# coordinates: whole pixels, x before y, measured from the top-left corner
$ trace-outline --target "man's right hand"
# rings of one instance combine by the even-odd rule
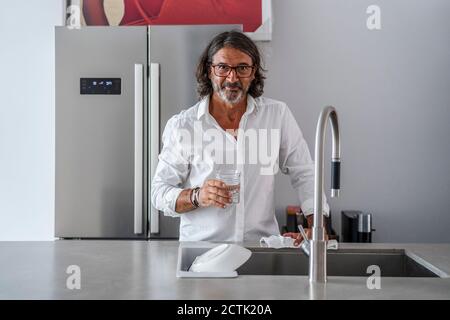
[[[208,207],[213,206],[221,208],[224,208],[229,205],[232,201],[232,195],[230,191],[228,191],[227,186],[224,182],[215,179],[211,179],[206,181],[200,189],[199,198],[199,203],[200,207]]]

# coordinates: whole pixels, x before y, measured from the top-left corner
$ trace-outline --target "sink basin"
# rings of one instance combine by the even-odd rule
[[[382,250],[341,249],[334,251],[328,251],[327,258],[327,272],[328,276],[343,276],[368,277],[372,273],[367,273],[367,267],[371,265],[376,265],[380,267],[382,277],[440,277],[423,265],[406,255],[405,251],[400,249]],[[309,272],[309,257],[302,252],[296,249],[249,248],[252,252],[251,258],[236,271],[240,275],[303,275],[307,276]]]

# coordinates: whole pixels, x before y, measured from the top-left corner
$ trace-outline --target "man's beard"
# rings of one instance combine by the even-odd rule
[[[217,92],[220,98],[226,103],[234,105],[240,102],[245,95],[247,94],[248,88],[243,88],[240,82],[235,82],[233,83],[225,81],[222,85],[221,87],[216,83],[212,80],[212,85],[215,92]],[[233,88],[233,90],[226,90],[227,87]]]

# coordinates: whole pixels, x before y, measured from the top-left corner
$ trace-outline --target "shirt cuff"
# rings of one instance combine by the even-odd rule
[[[301,208],[304,215],[307,216],[312,215],[314,212],[314,200],[315,199],[311,198],[306,200],[301,204]],[[323,201],[322,209],[323,215],[329,217],[329,207],[326,201]]]
[[[184,190],[181,188],[173,188],[165,194],[165,201],[166,205],[164,207],[164,211],[163,211],[165,216],[179,217],[181,214],[175,211],[176,207],[176,202],[179,196],[179,194]]]

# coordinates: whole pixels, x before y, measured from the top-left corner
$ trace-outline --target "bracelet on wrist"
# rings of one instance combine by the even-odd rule
[[[200,187],[196,187],[194,190],[194,203],[196,207],[196,208],[200,207],[199,199]]]
[[[197,188],[191,189],[190,198],[191,204],[195,207],[193,208],[197,208],[199,207],[198,198],[198,194],[197,196],[198,191],[200,188],[198,186]]]
[[[195,189],[190,189],[189,197],[191,204],[194,208],[196,207],[194,201],[194,193]]]

